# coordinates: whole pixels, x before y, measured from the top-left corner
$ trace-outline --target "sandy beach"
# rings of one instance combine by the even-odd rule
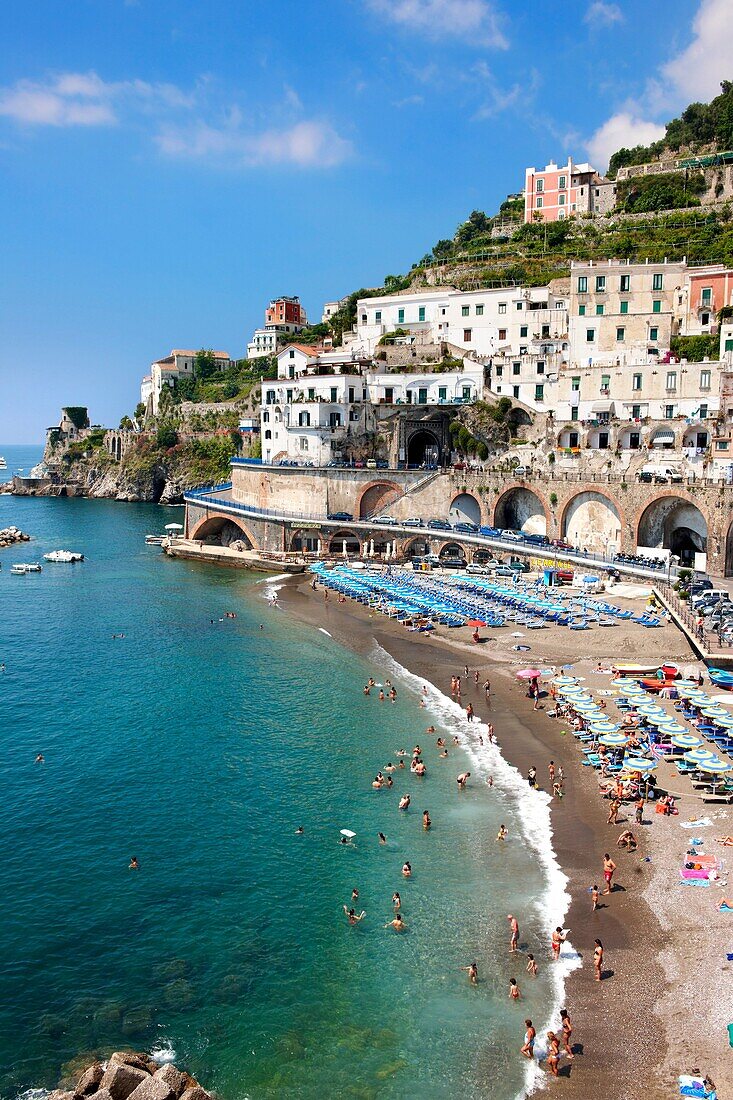
[[[640,847],[633,855],[617,848],[616,840],[634,811],[623,806],[616,826],[606,824],[609,803],[599,796],[595,770],[581,766],[581,749],[562,723],[548,717],[549,696],[536,713],[516,672],[530,660],[526,654],[513,652],[509,630],[484,631],[488,639],[481,645],[471,644],[468,629],[415,634],[351,601],[340,604],[311,591],[307,578],[292,578],[279,591],[280,605],[289,613],[324,628],[341,643],[367,655],[378,644],[406,669],[449,695],[451,675],[463,673],[464,664],[479,671],[479,684],[464,689],[463,704],[472,703],[479,720],[493,722],[503,755],[525,775],[534,764],[541,788],[549,790],[547,766],[550,758],[565,771],[564,798],[551,804],[554,851],[569,880],[570,909],[563,921],[584,964],[568,977],[566,1002],[573,1019],[575,1060],[561,1059],[559,1082],[547,1081],[570,1096],[587,1096],[594,1087],[619,1100],[636,1100],[641,1090],[653,1100],[679,1095],[678,1074],[698,1072],[712,1077],[722,1098],[733,1088],[733,1068],[726,1028],[733,1016],[729,1008],[727,951],[733,951],[733,927],[726,933],[733,916],[717,910],[717,900],[731,888],[690,889],[679,886],[679,867],[692,836],[704,838],[703,851],[725,857],[728,852],[713,839],[733,831],[733,815],[727,806],[706,806],[671,764],[662,763],[657,773],[660,785],[680,795],[678,817],[665,817],[647,809],[642,827],[635,828]],[[531,636],[531,663],[543,667],[571,664],[593,694],[610,690],[611,676],[595,669],[625,658],[697,664],[683,635],[671,624],[651,631],[623,623],[610,632],[599,629],[583,632],[581,639],[553,626]],[[602,881],[602,856],[608,850],[617,864],[614,889],[593,914],[588,888]],[[602,939],[605,953],[603,982],[593,981],[592,957],[594,938]],[[686,831],[680,823],[705,816],[711,825]],[[492,695],[487,705],[482,685],[488,675]],[[726,882],[727,861],[720,879]]]

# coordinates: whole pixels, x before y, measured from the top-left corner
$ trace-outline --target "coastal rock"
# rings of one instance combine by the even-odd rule
[[[155,1072],[154,1078],[163,1081],[172,1091],[176,1098],[180,1097],[186,1088],[186,1077],[170,1063],[163,1066]]]
[[[156,1076],[148,1077],[140,1083],[130,1095],[131,1100],[173,1100],[174,1094],[170,1086],[165,1080]]]
[[[180,1100],[211,1100],[210,1094],[199,1086],[195,1086],[187,1089],[181,1095]]]
[[[145,1081],[150,1080],[150,1075],[146,1069],[141,1069],[125,1063],[111,1061],[101,1081],[101,1090],[107,1089],[113,1100],[125,1100]]]
[[[100,1062],[95,1062],[84,1071],[77,1082],[73,1095],[76,1100],[82,1097],[86,1097],[97,1090],[104,1076],[105,1072]]]
[[[118,1064],[131,1066],[151,1074],[156,1072],[158,1065],[152,1058],[145,1054],[132,1051],[117,1051],[112,1054],[107,1065]]]
[[[57,1089],[50,1092],[46,1098],[46,1100],[73,1100],[74,1093],[70,1091],[66,1091],[62,1089]]]

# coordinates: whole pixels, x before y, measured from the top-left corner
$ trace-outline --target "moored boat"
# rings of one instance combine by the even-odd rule
[[[633,662],[617,662],[612,665],[613,670],[625,676],[650,676],[656,673],[660,666],[659,664],[641,664]]]
[[[145,536],[145,543],[148,545],[163,545],[167,539],[166,535],[160,535],[149,534]]]
[[[733,672],[716,668],[709,668],[708,672],[711,682],[716,686],[728,691],[733,690]]]
[[[40,563],[17,563],[12,565],[11,564],[10,573],[16,575],[24,575],[33,572],[41,572],[42,570]]]
[[[62,563],[74,563],[84,561],[84,556],[83,554],[66,550],[57,550],[44,555],[44,560],[51,562]]]

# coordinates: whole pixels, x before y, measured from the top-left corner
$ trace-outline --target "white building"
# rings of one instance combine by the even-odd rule
[[[141,384],[141,400],[150,401],[152,413],[158,415],[160,395],[164,386],[174,389],[179,379],[195,377],[195,362],[199,351],[183,349],[173,349],[168,356],[154,362],[151,366],[149,387],[147,376]],[[228,369],[234,364],[227,351],[212,351],[217,368],[221,371]],[[145,399],[142,395],[144,390],[148,394]]]
[[[274,355],[287,338],[287,331],[285,326],[274,325],[256,329],[247,345],[247,359],[253,359],[261,357]]]

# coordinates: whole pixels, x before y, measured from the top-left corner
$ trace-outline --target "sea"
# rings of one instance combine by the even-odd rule
[[[485,726],[468,727],[457,705],[380,651],[360,657],[272,602],[282,580],[167,558],[143,538],[181,520],[182,509],[101,501],[0,496],[0,528],[14,523],[32,536],[32,542],[0,550],[0,781],[0,898],[0,1098],[37,1097],[93,1060],[121,1047],[148,1050],[189,1070],[224,1100],[271,1098],[514,1098],[528,1093],[543,1073],[520,1056],[526,1016],[543,1032],[556,1019],[571,959],[553,967],[548,958],[549,931],[565,917],[566,881],[553,858],[548,806],[487,742]],[[429,770],[424,780],[396,770],[393,790],[372,790],[374,773],[419,743]],[[9,565],[61,548],[84,553],[81,565],[44,564],[42,573],[11,575]],[[41,449],[2,447],[10,471],[34,465]],[[362,694],[368,677],[396,684],[396,704]],[[509,955],[508,913],[520,919],[522,955]],[[394,891],[401,894],[406,932],[389,929]],[[352,928],[343,913],[356,889],[364,920]],[[525,972],[525,952],[533,951],[541,969],[535,980]],[[476,960],[480,981],[474,989],[462,968]],[[440,761],[434,739],[447,738],[450,758]],[[472,771],[469,789],[459,794],[455,776]],[[523,992],[518,1003],[508,997],[513,976]],[[412,796],[407,814],[396,807],[403,792]],[[422,830],[422,810],[429,809],[434,828]],[[342,828],[356,834],[349,844],[340,844]],[[400,872],[406,859],[414,870],[409,881]],[[506,842],[495,839],[501,823],[509,830]]]

